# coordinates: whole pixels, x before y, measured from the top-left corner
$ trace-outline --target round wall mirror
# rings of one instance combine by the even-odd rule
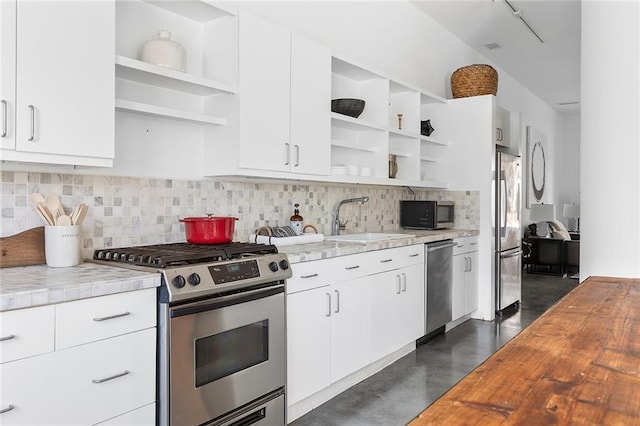
[[[531,157],[531,176],[534,195],[538,202],[542,199],[544,192],[546,176],[546,163],[544,151],[541,142],[536,142],[532,150]]]

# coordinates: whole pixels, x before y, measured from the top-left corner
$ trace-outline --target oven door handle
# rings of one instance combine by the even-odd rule
[[[195,303],[187,306],[183,306],[172,308],[170,310],[170,317],[173,318],[205,312],[252,301],[267,297],[273,296],[284,292],[285,290],[283,285],[280,286],[235,294]]]

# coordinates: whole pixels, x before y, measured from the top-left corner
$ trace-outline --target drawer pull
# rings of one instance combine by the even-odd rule
[[[10,335],[2,337],[0,337],[0,341],[7,341],[15,338],[16,336],[12,334],[10,334]]]
[[[130,315],[130,312],[127,311],[122,313],[104,317],[94,318],[93,317],[93,321],[99,322],[112,319],[118,318]]]
[[[10,411],[14,409],[15,408],[14,405],[9,405],[5,408],[0,410],[0,414],[2,414]]]
[[[316,273],[313,274],[300,276],[304,279],[316,277],[320,276]]]
[[[360,266],[358,265],[353,265],[355,266],[351,266],[345,267],[345,270],[352,270],[360,268]]]
[[[419,253],[415,253],[408,256],[412,258],[414,257],[417,257],[421,254]]]
[[[118,374],[101,379],[94,379],[93,378],[92,383],[98,384],[102,383],[121,377],[128,375],[130,373],[128,370],[124,370],[123,372]]]
[[[391,258],[387,259],[384,259],[379,262],[381,263],[386,263],[391,262],[394,260]]]

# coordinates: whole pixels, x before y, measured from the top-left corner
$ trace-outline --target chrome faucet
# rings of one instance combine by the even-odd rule
[[[338,205],[335,212],[335,218],[332,224],[332,235],[339,235],[340,230],[344,230],[348,221],[346,221],[343,223],[340,222],[339,215],[341,206],[348,203],[357,203],[364,204],[368,202],[370,197],[366,196],[362,197],[355,198],[342,200]]]

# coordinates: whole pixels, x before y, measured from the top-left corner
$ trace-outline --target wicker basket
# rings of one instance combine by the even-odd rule
[[[498,86],[498,75],[496,70],[492,66],[481,64],[475,64],[460,68],[453,72],[451,79],[451,85],[453,98],[459,98],[484,95],[491,94],[496,95]]]

